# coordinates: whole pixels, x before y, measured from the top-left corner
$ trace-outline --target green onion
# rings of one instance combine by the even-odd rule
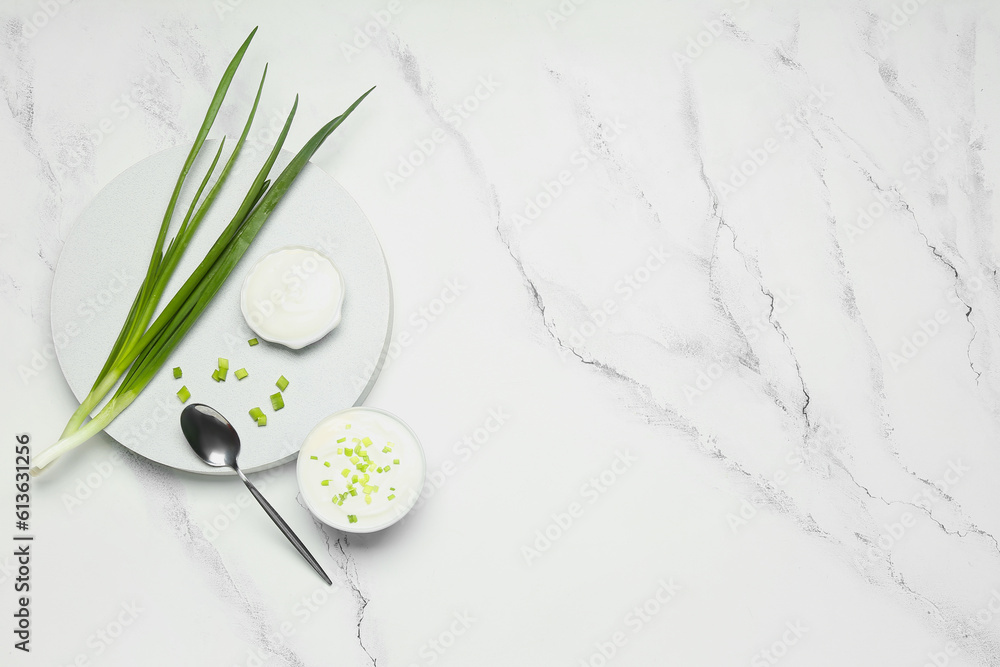
[[[327,467],[331,467],[331,463],[328,461],[324,461],[324,463],[323,465]]]
[[[189,399],[191,395],[189,391],[186,386],[182,386],[180,390],[178,390],[177,395],[181,402],[184,403]]]
[[[351,496],[357,496],[357,491],[355,488],[351,488],[349,491]]]
[[[330,481],[333,481],[331,480],[322,480],[321,482],[321,486],[328,486]]]
[[[258,427],[265,426],[266,426],[267,422],[267,416],[262,414],[262,415],[257,418],[257,423]]]
[[[221,81],[176,184],[161,225],[146,273],[121,330],[94,385],[71,418],[58,442],[35,456],[32,474],[36,475],[56,458],[86,441],[107,427],[148,385],[224,283],[278,203],[306,164],[331,133],[335,131],[371,91],[367,92],[310,138],[272,184],[267,177],[286,137],[297,107],[297,98],[271,152],[229,224],[195,270],[153,321],[153,316],[168,282],[194,232],[218,194],[245,141],[258,105],[266,72],[266,67],[244,130],[221,174],[199,206],[198,201],[222,152],[222,145],[201,184],[177,233],[164,252],[167,232],[182,185],[202,146],[222,104],[232,79],[256,30],[245,41],[229,65]],[[88,416],[118,384],[118,388],[97,414],[87,422]]]
[[[393,494],[391,494],[387,496],[387,500],[393,500],[395,497],[395,495]]]
[[[383,468],[382,470],[383,472],[387,472],[391,469],[390,465],[386,464]]]
[[[257,420],[264,415],[263,411],[259,407],[255,407],[248,411],[252,419]]]
[[[289,383],[287,379],[283,375],[276,381],[276,385],[282,393],[287,387]]]
[[[174,367],[173,370],[173,378],[178,379],[182,377],[182,369],[179,367]]]
[[[342,437],[335,442],[340,443],[341,443],[345,441],[346,439],[346,437]]]
[[[234,374],[237,380],[241,380],[248,376],[248,372],[243,368],[235,370]]]
[[[341,475],[345,478],[347,478],[350,474],[350,470],[346,468],[341,471]]]
[[[249,339],[248,342],[249,346],[254,346],[258,345],[259,341],[256,337]]]
[[[346,424],[345,427],[345,429],[349,429],[351,428],[351,424]]]
[[[366,504],[371,504],[372,500],[371,495],[365,495],[364,499]]]
[[[313,455],[314,456],[310,456],[310,459],[313,460],[318,460],[318,457]]]
[[[225,370],[229,368],[229,364],[228,359],[224,358],[218,358],[218,368],[221,370]]]
[[[358,520],[356,515],[351,514],[347,516],[350,523],[356,523]]]
[[[219,369],[218,372],[218,379],[221,381],[225,381],[227,376],[228,371],[227,367],[223,369]]]
[[[368,437],[366,435],[361,441],[364,446],[368,446],[372,444],[372,440]]]
[[[278,392],[270,396],[272,406],[275,411],[282,409],[284,406],[283,398],[280,392]]]
[[[218,369],[214,369],[212,373],[212,379],[213,379],[217,382],[221,381],[221,377],[220,377]]]
[[[400,464],[400,460],[397,458],[398,459],[393,459],[393,464],[398,465]]]

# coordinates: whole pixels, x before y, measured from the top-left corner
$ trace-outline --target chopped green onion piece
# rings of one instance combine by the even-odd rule
[[[366,446],[368,446],[372,444],[372,440],[368,437],[366,436],[360,441]]]
[[[213,370],[212,375],[211,377],[217,382],[221,381],[220,380],[219,373],[218,369],[214,369],[216,370]]]
[[[287,379],[283,375],[276,381],[276,385],[280,391],[284,391],[287,387],[289,383]]]
[[[348,515],[348,519],[351,524],[356,523],[358,519],[356,515],[350,514],[352,515]]]
[[[367,484],[363,485],[363,492],[367,495],[369,495],[374,492],[374,488],[371,486]]]
[[[373,486],[374,492],[378,492],[379,488],[378,484]]]
[[[390,447],[386,446],[381,450],[384,453],[389,453],[392,451]]]
[[[343,469],[341,473],[344,478],[347,478],[350,474],[350,469],[346,468],[344,469]]]
[[[265,426],[266,426],[267,422],[267,416],[262,414],[261,416],[257,418],[257,423],[258,427]]]
[[[250,346],[254,346],[258,345],[259,341],[256,337],[248,340],[249,347]]]
[[[366,473],[365,473],[362,478],[363,483],[367,483],[368,482],[370,478],[368,474]]]
[[[331,480],[322,480],[321,482],[321,486],[328,486]]]
[[[383,472],[388,472],[391,468],[392,467],[388,464],[383,467]]]
[[[345,441],[346,439],[346,437],[342,437],[335,442],[340,443],[341,443]]]
[[[357,474],[353,474],[351,478],[351,482],[353,483],[357,483],[358,481],[358,476]]]
[[[336,453],[339,455],[343,453],[343,448],[337,448],[337,449]]]
[[[248,376],[248,373],[245,368],[240,368],[234,372],[235,377],[239,380],[241,380]]]
[[[351,456],[350,459],[351,462],[355,464],[358,464],[360,460],[360,458],[356,456]]]
[[[378,468],[377,466],[376,472],[381,473],[383,472],[383,467],[379,466]]]
[[[173,378],[178,379],[182,377],[182,371],[181,367],[174,367],[173,370]]]
[[[219,369],[218,372],[218,377],[220,381],[225,381],[228,372],[228,368],[223,368],[225,369]]]
[[[186,386],[182,386],[180,390],[178,390],[177,395],[181,402],[184,403],[189,399],[191,395],[189,391]]]
[[[249,411],[249,415],[256,421],[259,417],[264,416],[263,411],[258,407],[254,407]]]
[[[318,457],[314,455],[309,457],[311,458],[309,459],[314,460],[318,460]]]
[[[353,496],[357,496],[357,491],[355,488],[351,488],[350,491],[350,495]]]
[[[365,503],[367,504],[371,504],[372,500],[371,496],[369,495],[365,495]]]
[[[345,427],[345,429],[349,429],[351,428],[351,424],[346,424]]]
[[[218,367],[221,371],[229,368],[229,363],[228,359],[224,358],[218,358]]]
[[[398,465],[400,464],[400,460],[398,459],[393,459],[393,464]]]
[[[331,466],[331,463],[328,461],[324,461],[324,466],[329,467]]]
[[[284,403],[280,391],[270,396],[272,406],[275,411],[282,409],[284,407]]]
[[[395,497],[395,495],[393,494],[391,494],[387,496],[387,500],[393,500]]]

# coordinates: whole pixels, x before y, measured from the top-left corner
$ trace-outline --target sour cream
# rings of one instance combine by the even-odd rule
[[[359,533],[374,532],[395,523],[414,506],[423,487],[426,467],[423,450],[415,434],[406,424],[390,413],[374,408],[352,407],[327,417],[310,432],[300,450],[297,462],[297,480],[306,505],[321,522],[343,531]]]
[[[241,293],[241,309],[250,328],[262,339],[297,349],[318,341],[340,323],[345,290],[343,277],[331,260],[313,248],[301,246],[288,246],[273,251],[256,262],[245,278]]]

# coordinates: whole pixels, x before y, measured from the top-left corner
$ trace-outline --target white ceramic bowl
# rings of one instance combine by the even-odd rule
[[[426,461],[422,447],[415,433],[405,422],[387,411],[359,406],[337,412],[322,420],[307,436],[299,452],[296,471],[298,485],[306,506],[318,520],[334,528],[350,533],[371,533],[393,525],[409,512],[419,499],[426,475]],[[348,497],[342,507],[331,501],[332,497],[343,492],[346,480],[340,472],[346,468],[355,473],[354,465],[342,454],[336,454],[336,448],[350,444],[350,437],[372,437],[373,444],[366,449],[379,466],[398,457],[400,464],[393,465],[390,472],[371,475],[371,484],[379,484],[378,501],[366,506],[361,495]],[[392,453],[382,453],[383,441],[390,439],[394,444]],[[394,484],[396,497],[391,501],[384,500]],[[349,523],[348,514],[358,515],[358,523]],[[338,437],[348,437],[345,443],[337,443]],[[330,480],[329,486],[321,486],[322,479]],[[323,464],[325,460],[332,462],[329,468]]]
[[[288,245],[271,251],[259,259],[251,268],[244,279],[240,296],[240,305],[242,313],[248,325],[259,338],[269,342],[281,344],[292,349],[299,349],[320,340],[340,324],[346,290],[346,284],[342,273],[328,256],[316,248],[298,245]],[[294,337],[283,337],[268,333],[261,325],[266,318],[249,303],[248,294],[250,283],[262,266],[277,254],[288,250],[299,250],[314,253],[323,261],[329,262],[339,278],[341,288],[339,298],[335,311],[331,310],[329,318],[314,330],[306,334]]]

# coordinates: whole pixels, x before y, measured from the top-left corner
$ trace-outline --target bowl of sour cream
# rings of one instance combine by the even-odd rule
[[[414,505],[420,496],[426,473],[426,462],[421,444],[412,429],[395,415],[380,409],[364,407],[352,407],[333,414],[321,421],[307,436],[298,455],[296,471],[298,484],[306,506],[323,523],[346,532],[369,533],[383,529],[399,521]]]
[[[345,284],[341,272],[327,256],[316,249],[304,246],[292,245],[274,250],[257,261],[251,268],[244,280],[241,292],[241,309],[247,323],[259,338],[294,349],[299,349],[322,339],[340,323],[345,293]]]

